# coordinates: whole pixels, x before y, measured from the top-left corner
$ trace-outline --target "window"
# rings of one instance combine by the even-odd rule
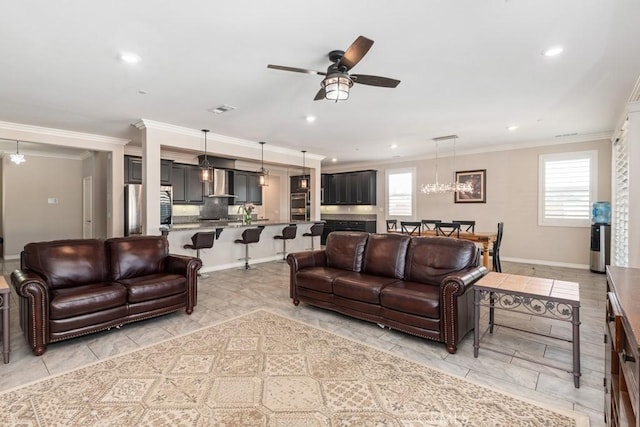
[[[415,210],[415,168],[409,169],[397,169],[387,171],[387,217],[412,217]]]
[[[563,226],[586,227],[590,226],[591,205],[597,198],[596,190],[597,186],[597,151],[592,151],[542,155],[539,159],[539,186],[538,199],[539,213],[538,224],[544,226]]]

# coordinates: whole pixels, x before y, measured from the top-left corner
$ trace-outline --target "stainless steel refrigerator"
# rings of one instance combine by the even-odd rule
[[[125,236],[136,235],[142,234],[142,184],[125,184]]]
[[[140,235],[143,233],[142,220],[142,208],[143,204],[142,193],[142,184],[125,184],[125,236],[136,235]],[[172,186],[161,186],[160,201],[160,221],[161,225],[170,225],[172,222]]]

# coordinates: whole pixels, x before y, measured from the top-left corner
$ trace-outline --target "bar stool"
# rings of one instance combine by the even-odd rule
[[[304,233],[303,234],[304,237],[311,237],[311,250],[314,250],[314,238],[322,235],[324,228],[324,223],[314,223],[310,228],[310,232]]]
[[[248,270],[250,267],[248,262],[249,258],[249,244],[259,242],[261,233],[264,227],[259,227],[257,228],[249,228],[244,230],[242,234],[242,238],[234,241],[236,243],[245,245],[245,258],[238,258],[245,261],[244,270]]]
[[[297,227],[295,224],[291,224],[285,227],[282,231],[282,235],[278,235],[274,236],[274,239],[282,240],[283,244],[283,252],[277,252],[278,254],[280,253],[284,254],[282,260],[285,262],[287,253],[286,248],[286,241],[288,240],[295,239],[297,232]]]
[[[200,249],[205,249],[213,247],[216,236],[215,230],[210,232],[198,232],[191,236],[192,244],[186,244],[182,247],[185,249],[196,249],[196,257],[200,259]],[[208,275],[198,272],[198,276],[207,279]]]

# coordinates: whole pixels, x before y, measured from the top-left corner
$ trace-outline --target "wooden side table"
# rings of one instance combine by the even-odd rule
[[[580,336],[579,327],[580,323],[579,312],[580,304],[578,283],[549,279],[490,272],[474,284],[474,357],[478,357],[480,343],[479,322],[481,306],[489,307],[489,333],[492,333],[495,322],[495,309],[505,310],[531,316],[544,317],[572,323],[572,339],[568,339],[527,331],[526,332],[572,342],[573,354],[573,370],[566,370],[574,375],[574,386],[579,389],[580,369]],[[535,360],[531,360],[495,349],[490,350],[556,368],[560,367]],[[500,326],[515,329],[520,329],[501,324]]]
[[[10,343],[10,339],[9,316],[10,312],[9,308],[10,298],[10,289],[4,277],[0,275],[0,309],[1,313],[0,320],[0,330],[2,331],[3,353],[3,360],[5,364],[9,363]]]

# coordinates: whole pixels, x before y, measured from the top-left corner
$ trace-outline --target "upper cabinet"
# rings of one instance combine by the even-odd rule
[[[242,171],[233,171],[232,175],[233,187],[235,198],[233,203],[237,205],[247,203],[252,203],[256,205],[262,205],[262,187],[258,185],[258,174],[254,172]]]
[[[331,174],[322,174],[321,184],[322,188],[321,201],[323,205],[376,205],[376,180],[377,172],[373,170]]]
[[[124,179],[126,184],[142,184],[142,157],[124,155]],[[173,161],[162,159],[160,166],[160,180],[162,185],[172,185],[172,182],[171,178]]]
[[[204,189],[203,184],[200,180],[199,171],[199,167],[196,165],[173,163],[171,170],[171,184],[173,187],[173,204],[204,204]]]

